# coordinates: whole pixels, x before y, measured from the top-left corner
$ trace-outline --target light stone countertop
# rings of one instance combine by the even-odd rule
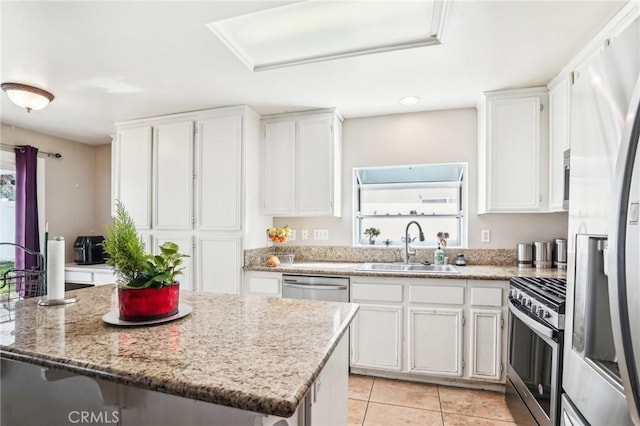
[[[0,324],[0,357],[46,367],[52,367],[85,376],[261,413],[287,417],[293,414],[329,358],[357,312],[358,305],[354,304],[250,296],[181,292],[179,301],[193,306],[193,313],[181,319],[152,327],[119,327],[106,325],[100,317],[110,310],[115,286],[107,285],[68,292],[79,297],[78,303],[63,306],[37,307],[37,298],[21,301],[16,305],[15,322]]]
[[[244,271],[258,271],[303,274],[333,275],[350,276],[385,277],[422,278],[437,278],[483,280],[508,280],[514,276],[525,276],[549,278],[559,278],[566,279],[566,271],[555,269],[518,268],[517,266],[492,266],[474,265],[460,266],[452,265],[460,272],[456,273],[438,273],[371,271],[358,271],[357,268],[363,263],[341,262],[295,262],[291,265],[274,267],[258,265],[245,266]]]
[[[113,272],[113,268],[105,263],[99,264],[90,264],[84,265],[73,263],[66,263],[65,266],[65,270],[68,271],[94,272]]]

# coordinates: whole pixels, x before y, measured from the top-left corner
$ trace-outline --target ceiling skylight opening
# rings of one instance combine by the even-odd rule
[[[404,1],[332,1],[310,0],[208,23],[208,27],[252,72],[315,62],[438,44],[441,42],[446,4],[446,0]]]

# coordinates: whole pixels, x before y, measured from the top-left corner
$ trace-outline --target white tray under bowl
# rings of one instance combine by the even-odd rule
[[[119,313],[115,311],[111,311],[102,316],[102,320],[107,324],[119,326],[133,326],[156,325],[176,320],[184,317],[188,315],[192,312],[192,307],[185,303],[179,303],[178,312],[174,315],[154,320],[140,321],[127,321],[119,319]]]

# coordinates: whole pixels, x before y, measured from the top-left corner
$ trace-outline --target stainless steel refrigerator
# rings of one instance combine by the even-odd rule
[[[571,90],[571,152],[567,296],[561,425],[640,425],[640,242],[640,231],[638,221],[640,206],[640,155],[638,148],[640,131],[640,23],[637,19],[602,49],[600,53],[580,67]]]

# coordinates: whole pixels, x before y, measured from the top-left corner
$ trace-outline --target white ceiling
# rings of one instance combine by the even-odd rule
[[[248,104],[262,114],[335,107],[346,117],[353,117],[474,106],[483,91],[540,85],[547,83],[622,6],[624,2],[606,1],[452,1],[447,6],[442,44],[256,72],[250,72],[205,25],[210,22],[291,3],[270,1],[128,2],[0,2],[1,46],[1,80],[36,85],[53,93],[57,97],[46,109],[28,114],[14,105],[2,93],[0,115],[1,122],[89,144],[108,143],[118,121],[229,105]],[[397,100],[408,95],[418,96],[422,101],[410,107],[400,105]]]

